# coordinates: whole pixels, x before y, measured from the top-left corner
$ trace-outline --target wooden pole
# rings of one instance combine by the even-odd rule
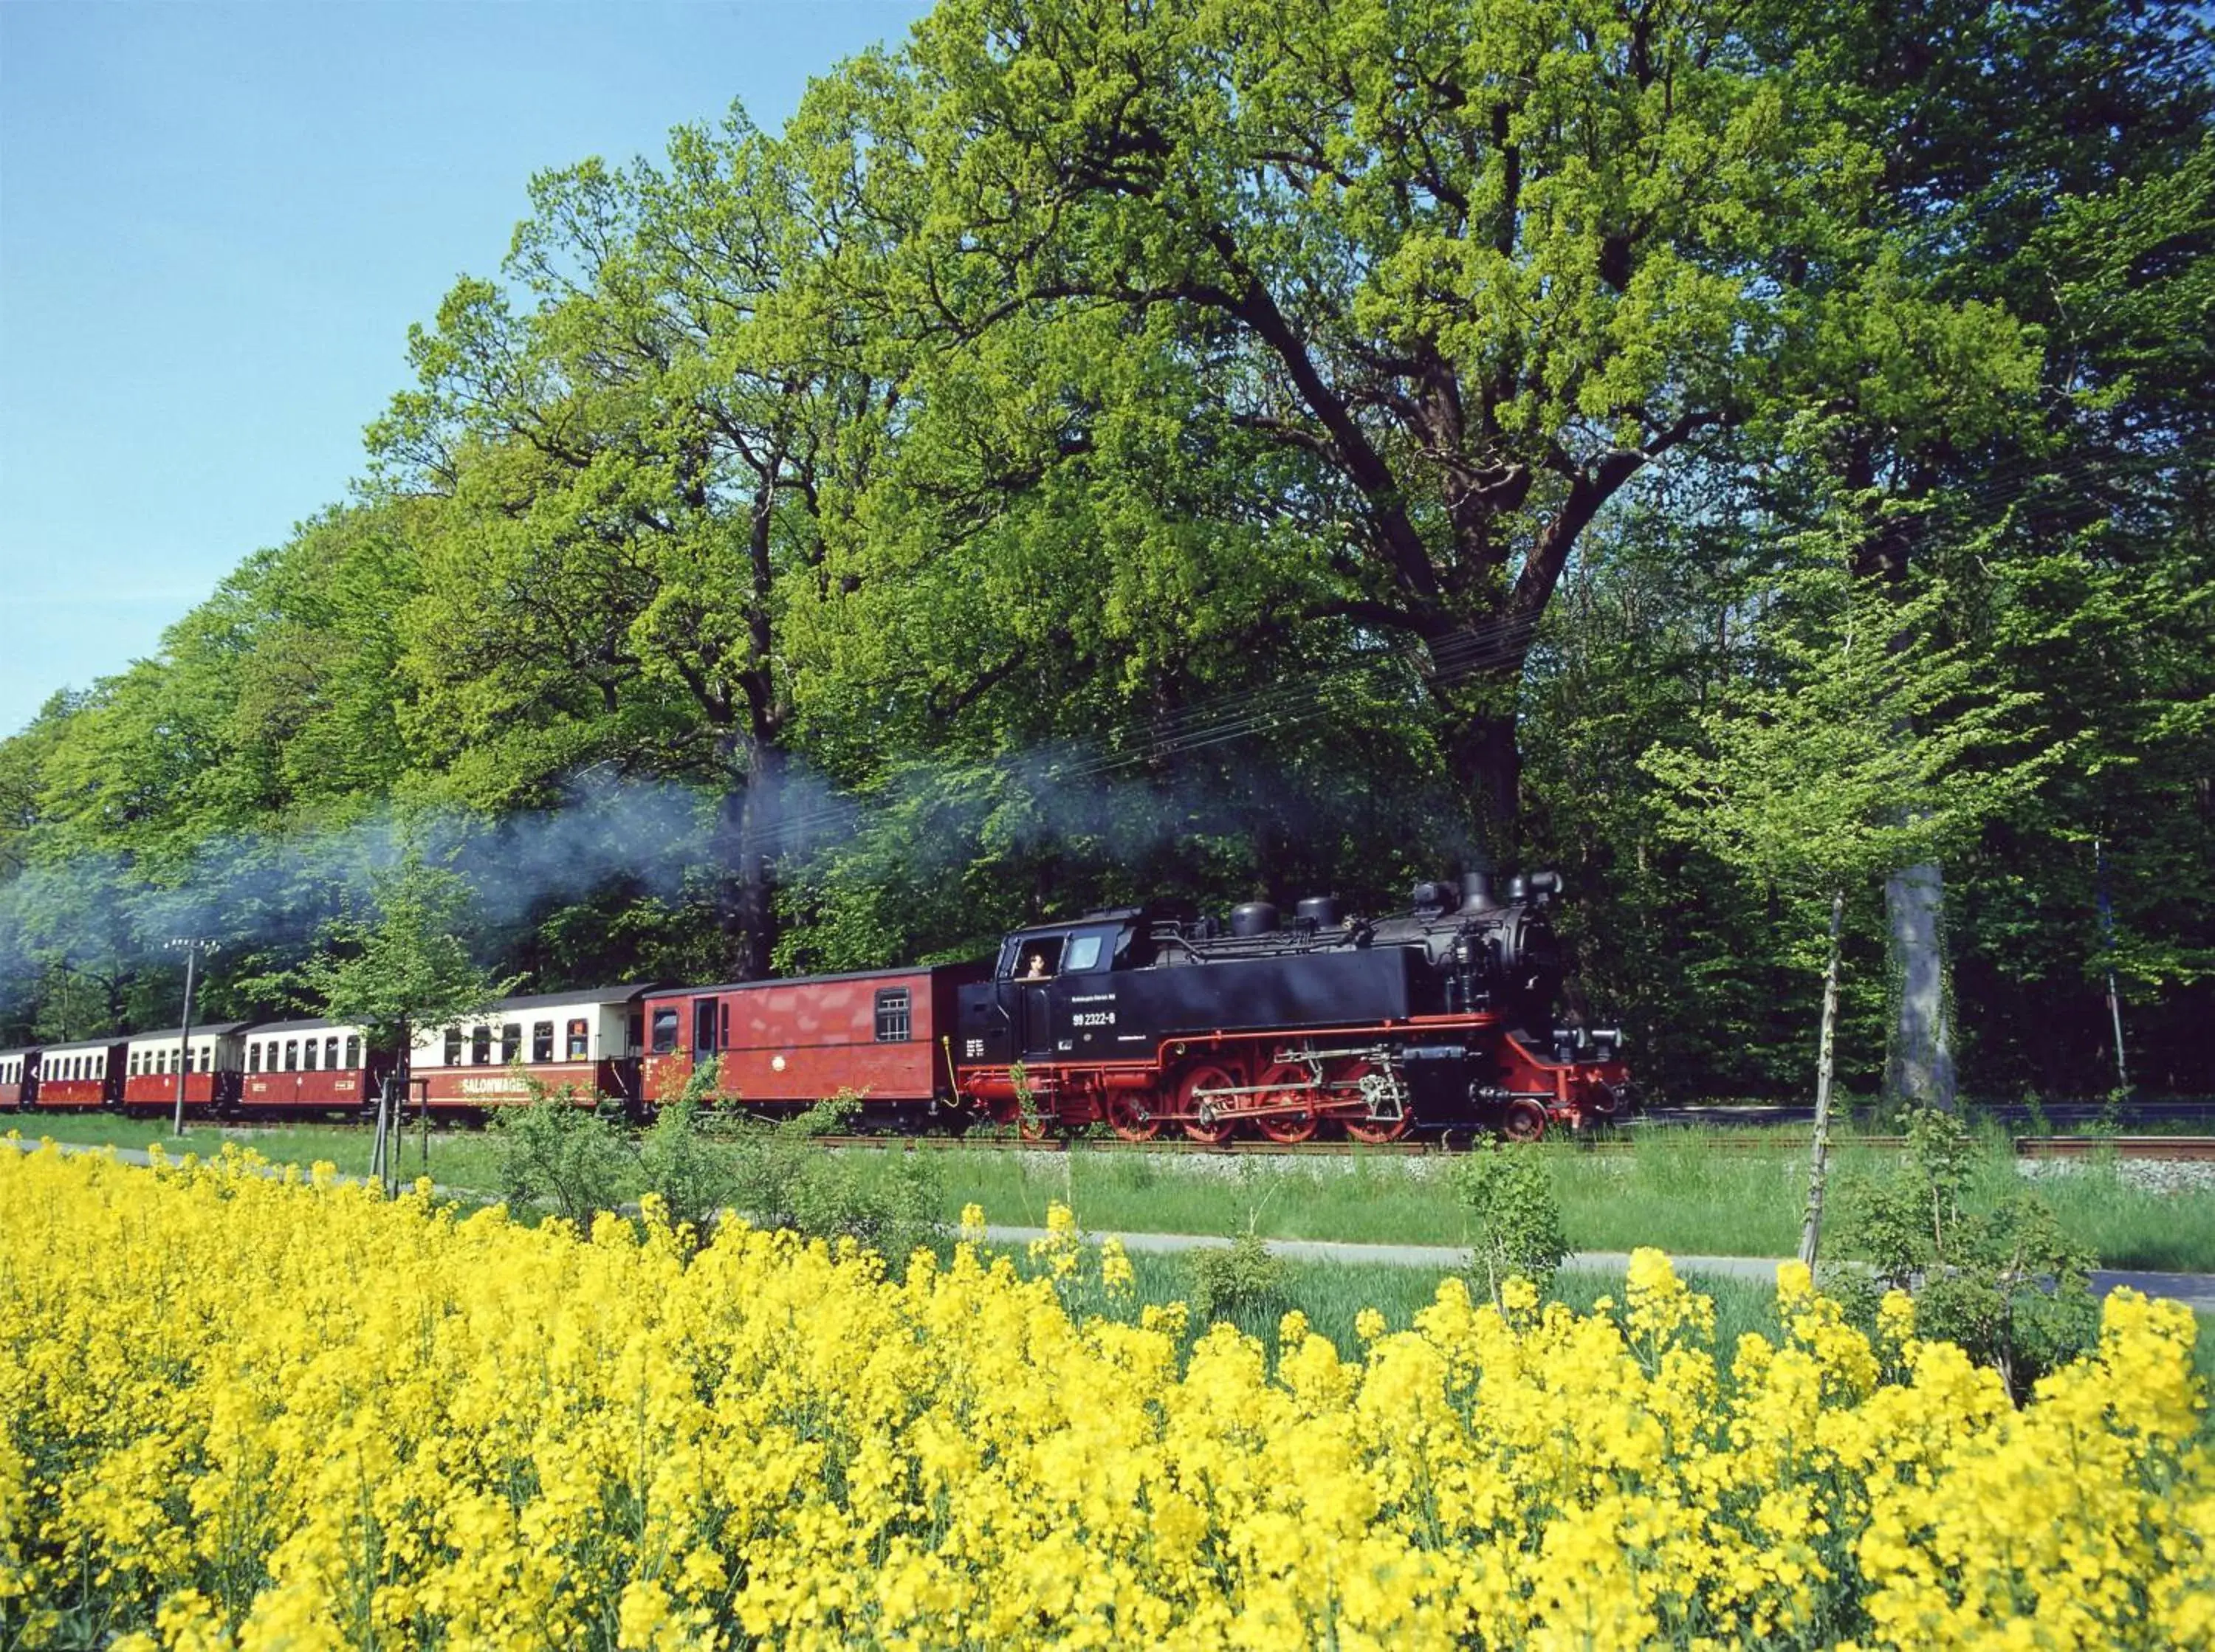
[[[1831,1103],[1834,1069],[1835,1032],[1844,891],[1843,886],[1833,890],[1820,1025],[1818,1074],[1808,1193],[1798,1258],[1812,1269],[1817,1258],[1825,1188]]]

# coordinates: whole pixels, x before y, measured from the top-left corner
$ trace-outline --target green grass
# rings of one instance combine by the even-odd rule
[[[1065,1153],[1021,1153],[962,1147],[927,1148],[942,1187],[941,1214],[950,1221],[973,1202],[996,1224],[1042,1227],[1049,1202],[1067,1201],[1090,1230],[1227,1235],[1251,1227],[1265,1238],[1458,1246],[1467,1242],[1464,1218],[1436,1157],[1198,1157],[1128,1152],[1111,1145],[1079,1142]],[[1795,1249],[1805,1188],[1804,1147],[1789,1135],[1746,1149],[1741,1135],[1689,1130],[1646,1131],[1629,1153],[1593,1153],[1574,1141],[1548,1142],[1543,1152],[1573,1247],[1616,1252],[1653,1245],[1677,1255],[1784,1256]],[[2215,1189],[2160,1194],[2126,1184],[2114,1165],[2091,1161],[2034,1184],[2071,1235],[2110,1267],[2215,1273]],[[219,1131],[197,1128],[174,1143],[164,1123],[98,1116],[29,1115],[14,1122],[29,1135],[209,1153],[236,1140],[281,1163],[328,1159],[350,1174],[366,1171],[370,1135],[362,1127],[289,1125]],[[433,1132],[427,1172],[447,1187],[489,1191],[499,1185],[495,1143],[482,1131]],[[1981,1137],[1976,1194],[1991,1198],[2019,1180],[2003,1135]],[[1848,1137],[1833,1152],[1834,1187],[1893,1163],[1890,1151]],[[399,1167],[410,1178],[424,1168],[418,1134],[408,1130]],[[857,1163],[889,1165],[868,1149]]]
[[[219,1153],[227,1143],[252,1149],[273,1163],[306,1166],[326,1159],[347,1175],[366,1175],[371,1144],[371,1130],[360,1125],[290,1123],[220,1128],[192,1124],[181,1138],[172,1135],[167,1120],[131,1119],[108,1115],[0,1115],[0,1129],[14,1129],[28,1141],[48,1136],[59,1142],[143,1149],[156,1143],[172,1158],[192,1153],[206,1158]],[[433,1130],[430,1135],[427,1172],[443,1186],[488,1191],[498,1187],[496,1143],[482,1130]],[[426,1172],[420,1135],[411,1123],[401,1147],[397,1166],[407,1179]]]

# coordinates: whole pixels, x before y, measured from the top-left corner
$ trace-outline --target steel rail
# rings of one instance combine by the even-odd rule
[[[814,1138],[821,1146],[858,1149],[945,1151],[963,1149],[1055,1153],[1071,1152],[1200,1156],[1439,1157],[1465,1153],[1474,1133],[1456,1130],[1448,1139],[1375,1144],[1345,1141],[1274,1142],[1263,1140],[1212,1144],[1187,1140],[1133,1141],[1115,1138],[979,1135],[936,1136],[891,1135],[837,1135]],[[2104,1153],[2123,1159],[2215,1160],[2215,1136],[2083,1136],[2014,1137],[2014,1155],[2022,1159],[2095,1157]],[[1746,1153],[1796,1150],[1800,1144],[1788,1138],[1718,1135],[1703,1138],[1701,1149]],[[1574,1149],[1609,1157],[1633,1153],[1638,1147],[1633,1141],[1615,1137],[1580,1141],[1572,1135],[1549,1138],[1574,1144]],[[1841,1146],[1894,1151],[1905,1148],[1905,1136],[1848,1138]]]

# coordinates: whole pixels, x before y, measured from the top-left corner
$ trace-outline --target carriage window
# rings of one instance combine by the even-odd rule
[[[589,1032],[587,1021],[582,1018],[569,1019],[567,1028],[567,1054],[569,1060],[580,1060],[587,1058],[589,1052]],[[634,1034],[634,1044],[637,1042]]]
[[[639,1052],[644,1043],[644,1019],[642,1012],[633,1012],[627,1019],[626,1031],[627,1039],[626,1055],[635,1055]],[[572,1031],[574,1038],[575,1029],[573,1023]]]
[[[533,1023],[531,1037],[531,1061],[535,1063],[549,1063],[554,1060],[555,1024],[550,1020]]]
[[[1063,967],[1065,974],[1094,970],[1099,966],[1102,945],[1101,938],[1097,934],[1086,934],[1072,938],[1068,945]]]
[[[500,1059],[503,1065],[513,1063],[520,1058],[522,1046],[522,1028],[520,1024],[504,1024],[500,1032]]]
[[[875,1040],[880,1043],[905,1042],[911,1038],[911,997],[907,988],[879,990],[875,997]]]
[[[445,1037],[445,1065],[453,1067],[460,1065],[462,1062],[463,1036],[461,1031],[457,1027],[447,1029]]]
[[[358,1068],[360,1064],[360,1037],[359,1034],[347,1037],[345,1049],[346,1064],[348,1068]]]
[[[142,1072],[142,1053],[135,1050],[131,1053],[131,1063],[129,1070],[132,1076],[139,1076]]]
[[[470,1037],[471,1063],[479,1065],[488,1064],[490,1058],[492,1032],[489,1025],[480,1025],[472,1030]]]
[[[696,1000],[693,1048],[696,1055],[712,1054],[717,1047],[717,1035],[719,1025],[719,1002],[713,999]]]
[[[334,1034],[325,1039],[324,1052],[324,1065],[327,1069],[335,1070],[339,1064],[340,1046],[341,1043],[339,1037]]]
[[[304,1040],[304,1071],[317,1071],[318,1041],[311,1037]]]
[[[258,1073],[261,1070],[262,1051],[261,1044],[258,1041],[250,1043],[248,1047],[248,1071],[251,1073]]]
[[[297,1070],[298,1066],[298,1040],[287,1038],[284,1046],[284,1071],[290,1072]]]
[[[674,1006],[653,1010],[652,1019],[652,1053],[664,1055],[672,1053],[677,1046],[679,1027],[679,1013]]]

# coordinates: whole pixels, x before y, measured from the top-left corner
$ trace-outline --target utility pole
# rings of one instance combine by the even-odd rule
[[[182,1136],[187,1079],[191,1064],[190,1037],[193,1023],[195,967],[199,955],[218,951],[218,943],[194,937],[181,937],[170,939],[166,945],[169,950],[183,950],[187,960],[180,1055],[176,1074],[173,1136]]]

